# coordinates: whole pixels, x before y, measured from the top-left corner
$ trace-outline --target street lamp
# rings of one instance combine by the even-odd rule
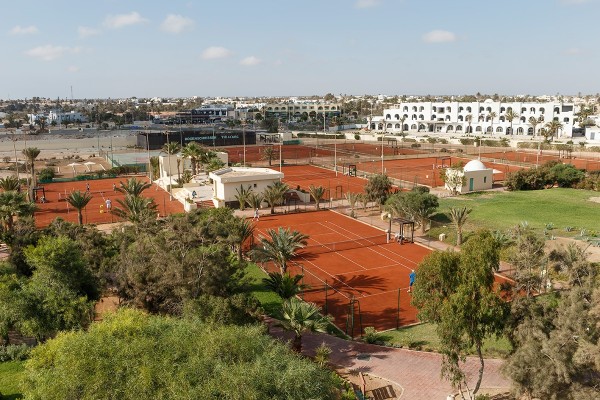
[[[246,150],[245,125],[245,121],[243,121],[242,124],[242,128],[243,146],[243,166],[246,167]]]
[[[146,139],[147,149],[148,165],[149,177],[151,182],[153,182],[153,174],[151,161],[149,147],[149,132],[150,131],[146,130]]]

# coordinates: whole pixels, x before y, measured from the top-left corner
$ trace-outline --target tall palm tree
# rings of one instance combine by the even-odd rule
[[[29,200],[32,201],[34,200],[33,189],[36,185],[35,178],[35,160],[39,155],[41,151],[37,148],[33,147],[29,147],[22,150],[22,154],[26,157],[31,176],[31,181],[30,181],[28,193],[29,193]]]
[[[295,296],[302,292],[302,291],[308,287],[307,285],[300,283],[304,275],[298,274],[293,276],[286,272],[283,274],[279,272],[268,272],[268,278],[263,278],[263,282],[267,288],[273,291],[283,299],[286,300]]]
[[[191,142],[182,148],[182,157],[190,158],[192,170],[192,174],[195,175],[198,173],[198,163],[202,156],[202,154],[206,152],[202,146],[195,142]]]
[[[518,113],[514,112],[512,108],[510,108],[505,114],[505,118],[510,122],[510,126],[511,134],[512,136],[514,134],[513,129],[513,121],[518,118],[519,118],[520,115]]]
[[[151,219],[156,216],[156,210],[157,206],[152,198],[147,198],[139,196],[126,195],[124,199],[117,199],[117,203],[122,207],[117,207],[113,209],[113,213],[118,217],[133,223],[139,223],[145,220]]]
[[[494,134],[493,125],[493,119],[497,117],[497,113],[493,111],[492,111],[488,113],[488,117],[490,121],[491,134],[493,135]]]
[[[120,186],[115,190],[126,195],[130,195],[134,197],[139,197],[143,191],[153,186],[150,183],[144,182],[135,178],[129,178],[125,183],[121,181],[119,182]]]
[[[78,215],[78,221],[79,225],[83,225],[83,216],[82,211],[92,199],[92,195],[88,192],[82,192],[77,190],[70,193],[66,200],[68,204],[77,209]]]
[[[558,131],[563,128],[563,124],[557,120],[548,121],[545,125],[546,130],[550,135],[552,138],[555,134],[558,138]]]
[[[271,208],[271,214],[275,214],[275,206],[283,203],[285,193],[289,190],[289,186],[287,184],[278,181],[273,183],[272,185],[268,185],[263,192],[263,196],[264,200],[268,203]]]
[[[528,123],[532,126],[533,130],[533,135],[535,138],[536,134],[536,129],[537,125],[541,122],[538,119],[533,116],[532,116],[528,119]]]
[[[6,229],[9,233],[13,233],[14,219],[15,216],[20,217],[29,216],[33,215],[37,207],[36,207],[35,203],[28,201],[24,193],[20,193],[11,190],[0,193],[0,217]]]
[[[325,332],[329,323],[329,319],[320,314],[320,309],[315,303],[306,303],[294,297],[292,297],[284,302],[282,306],[282,319],[279,325],[284,329],[294,332],[293,348],[296,352],[300,353],[302,349],[302,335],[307,331]]]
[[[273,261],[279,267],[282,274],[287,271],[287,262],[291,259],[296,256],[298,250],[305,247],[307,243],[308,236],[298,231],[292,231],[288,228],[280,228],[276,230],[272,229],[267,229],[267,237],[260,236],[258,245],[252,252],[253,258],[260,262],[266,262]]]
[[[310,195],[314,198],[316,205],[316,209],[319,210],[320,208],[320,202],[324,196],[325,194],[326,189],[324,187],[320,186],[315,186],[311,184],[309,187],[309,191]]]
[[[239,209],[244,212],[250,193],[252,193],[252,189],[249,185],[246,189],[242,183],[239,188],[236,188],[236,193],[235,197],[239,203]]]
[[[0,188],[4,191],[18,191],[19,187],[20,187],[20,183],[16,176],[8,176],[4,178],[0,178]]]
[[[400,136],[404,137],[404,123],[406,119],[406,115],[405,117],[404,115],[399,119],[401,124],[401,129]]]
[[[450,218],[456,229],[457,238],[456,241],[456,245],[459,246],[462,244],[463,234],[462,229],[468,218],[468,216],[471,212],[473,210],[466,207],[458,207],[456,208],[452,207],[449,212]]]

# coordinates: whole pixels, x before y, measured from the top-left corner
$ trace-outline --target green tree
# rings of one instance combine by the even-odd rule
[[[320,202],[323,198],[325,194],[326,190],[324,187],[320,186],[315,186],[311,184],[309,187],[309,192],[313,199],[315,200],[316,208],[318,211],[320,208]]]
[[[457,237],[456,241],[456,245],[459,246],[462,244],[463,232],[463,228],[468,218],[468,216],[472,211],[472,209],[465,207],[455,207],[457,208],[452,207],[449,211],[449,215],[452,222],[456,229],[456,233]]]
[[[29,191],[28,189],[29,197],[30,201],[33,201],[34,197],[33,193],[33,189],[36,185],[35,178],[36,177],[35,172],[35,160],[39,155],[41,151],[37,148],[33,147],[29,147],[22,150],[22,154],[26,157],[30,174]]]
[[[263,201],[263,195],[260,193],[250,192],[246,200],[249,207],[254,210],[256,209],[260,209],[262,201]]]
[[[546,267],[546,256],[544,250],[545,240],[530,227],[526,225],[517,225],[513,230],[513,238],[514,244],[508,256],[508,260],[515,269],[513,276],[515,282],[514,287],[514,296],[519,297],[523,294],[527,297],[533,296],[535,292],[540,290],[542,285]]]
[[[236,193],[235,197],[236,199],[239,203],[239,210],[244,211],[246,207],[250,193],[252,193],[252,189],[249,185],[246,189],[242,183],[239,188],[236,188]]]
[[[440,337],[443,358],[442,365],[442,376],[449,380],[453,387],[459,390],[464,397],[464,389],[468,389],[465,375],[460,366],[470,349],[474,349],[480,361],[480,367],[477,380],[472,392],[473,396],[478,392],[484,372],[484,361],[482,352],[483,342],[488,337],[501,334],[505,323],[506,315],[505,304],[494,288],[494,273],[499,269],[499,256],[496,242],[488,231],[479,232],[464,244],[460,253],[435,251],[425,258],[419,266],[412,300],[412,304],[417,307],[419,319],[436,323],[438,336]]]
[[[83,225],[83,215],[82,211],[92,199],[92,195],[88,192],[82,192],[77,190],[70,193],[66,199],[67,203],[76,209],[78,213],[78,221],[79,225]]]
[[[113,213],[120,218],[137,224],[150,221],[149,220],[155,219],[157,206],[154,199],[131,195],[126,195],[124,199],[118,199],[116,200],[120,207],[113,208]]]
[[[528,119],[528,123],[532,126],[533,133],[533,136],[536,136],[536,128],[542,121],[538,119],[533,116],[532,116]]]
[[[279,267],[282,274],[286,273],[287,269],[287,262],[297,255],[298,250],[306,246],[307,242],[308,236],[298,231],[291,231],[290,229],[281,227],[276,230],[272,229],[267,229],[267,237],[259,236],[259,243],[252,251],[252,255],[254,259],[260,262],[273,262]]]
[[[293,348],[296,352],[300,353],[302,349],[302,335],[306,332],[325,332],[329,323],[329,319],[320,314],[320,309],[316,304],[304,302],[292,296],[282,304],[282,318],[280,325],[286,330],[292,331],[294,334]]]
[[[37,207],[34,202],[27,201],[25,194],[10,190],[0,193],[0,218],[6,231],[9,233],[13,233],[14,229],[14,217],[22,217],[33,216]]]
[[[83,331],[63,334],[34,350],[26,366],[24,393],[26,398],[56,400],[69,398],[130,400],[143,398],[162,399],[283,399],[292,400],[313,399],[334,400],[339,396],[338,382],[331,372],[293,354],[282,344],[265,335],[262,326],[237,326],[202,323],[196,320],[147,315],[139,311],[124,309]]]
[[[546,132],[548,132],[549,136],[552,137],[556,135],[558,138],[558,131],[562,129],[563,128],[563,124],[557,120],[554,120],[550,121],[545,124]]]
[[[497,117],[497,113],[493,111],[491,112],[489,112],[487,118],[489,119],[490,125],[491,133],[493,136],[494,131],[493,130],[493,119]]]
[[[271,214],[275,214],[275,206],[278,205],[283,204],[284,200],[285,193],[289,190],[289,186],[282,182],[277,181],[272,184],[267,186],[262,194],[263,199],[268,203],[271,208]]]
[[[293,276],[288,273],[272,272],[268,272],[268,278],[263,278],[263,282],[267,288],[273,291],[283,299],[289,299],[299,294],[309,286],[301,283],[304,275],[298,274]]]
[[[441,172],[441,180],[445,183],[446,187],[450,190],[452,195],[457,195],[460,189],[464,186],[466,182],[466,178],[464,174],[463,166],[454,166],[452,167],[443,169]]]
[[[439,205],[438,198],[430,193],[417,190],[413,190],[408,192],[401,192],[391,196],[386,203],[386,208],[392,215],[409,219],[420,225],[422,232],[425,232],[429,218],[436,210]]]
[[[0,188],[4,191],[18,191],[20,187],[20,183],[16,176],[8,176],[4,178],[0,178]]]
[[[383,174],[375,174],[370,177],[365,187],[365,193],[369,200],[376,202],[380,209],[384,203],[385,204],[390,192],[392,187],[392,183],[387,175]]]
[[[151,183],[141,181],[135,178],[129,178],[124,182],[120,180],[119,185],[116,189],[118,192],[135,197],[140,197],[143,191],[151,187]]]
[[[182,157],[190,158],[192,171],[192,174],[195,175],[198,173],[198,161],[202,158],[202,154],[207,151],[202,146],[195,142],[191,142],[182,148]]]
[[[251,221],[247,219],[241,218],[236,218],[232,224],[229,238],[232,240],[234,246],[237,251],[238,257],[238,262],[241,264],[243,261],[243,248],[245,243],[254,235],[255,227]]]
[[[351,216],[353,217],[357,216],[355,214],[355,209],[356,205],[360,199],[361,194],[359,193],[350,192],[346,192],[345,196],[347,200],[351,210]]]
[[[509,108],[505,114],[505,118],[510,122],[510,132],[512,136],[514,134],[513,127],[513,122],[514,120],[519,118],[519,113],[513,111],[512,108]]]
[[[277,156],[276,152],[273,146],[268,146],[263,148],[262,153],[262,160],[267,160],[269,164],[269,166],[272,166],[272,160],[276,158]]]
[[[279,128],[279,120],[276,118],[268,117],[263,120],[262,119],[262,124],[263,128],[267,130],[268,133],[277,133]]]

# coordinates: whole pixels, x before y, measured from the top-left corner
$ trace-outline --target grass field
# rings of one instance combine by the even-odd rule
[[[552,234],[556,236],[572,236],[584,229],[591,233],[600,231],[599,214],[600,216],[600,203],[589,200],[593,197],[600,197],[600,193],[591,191],[557,188],[534,191],[491,192],[467,194],[452,198],[439,198],[438,214],[433,219],[440,222],[449,222],[445,216],[450,207],[461,207],[465,206],[472,209],[466,229],[471,231],[475,226],[495,230],[505,230],[525,221],[534,229],[544,229],[550,222],[555,228]],[[573,231],[569,234],[565,231],[565,227],[572,227]]]
[[[11,361],[9,362],[4,362],[0,363],[0,391],[2,399],[21,399],[22,397],[19,385],[24,376],[24,361]]]

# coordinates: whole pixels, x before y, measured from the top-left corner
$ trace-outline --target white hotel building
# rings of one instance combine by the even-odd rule
[[[575,105],[571,103],[549,102],[542,103],[524,102],[497,102],[489,99],[483,102],[412,102],[402,103],[392,108],[384,109],[383,118],[378,118],[371,123],[371,129],[382,130],[388,133],[411,132],[429,132],[465,134],[470,133],[477,135],[485,134],[504,135],[511,134],[511,130],[516,135],[537,135],[547,122],[554,120],[559,121],[563,126],[558,133],[558,137],[571,137],[575,121]],[[540,122],[534,128],[529,122],[531,116]],[[516,118],[511,122],[506,116],[511,109]]]

